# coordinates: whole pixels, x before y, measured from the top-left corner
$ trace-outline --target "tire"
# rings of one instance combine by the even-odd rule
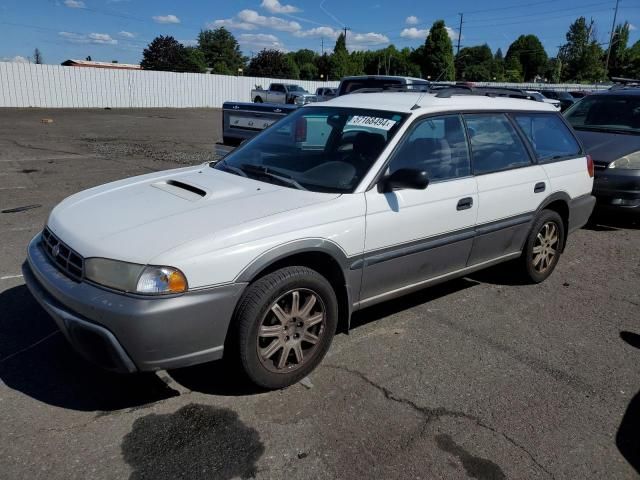
[[[243,370],[250,381],[258,386],[269,389],[283,388],[298,382],[310,373],[321,361],[330,347],[338,322],[338,304],[335,291],[327,279],[314,270],[299,265],[280,269],[261,278],[249,286],[238,305],[234,319],[236,331],[233,348],[234,353],[238,355]]]
[[[261,97],[257,96],[254,99],[254,103],[263,103],[263,101]]]
[[[554,270],[559,260],[564,246],[565,234],[564,224],[561,217],[557,212],[550,210],[543,210],[537,218],[527,239],[521,259],[523,273],[527,279],[534,283],[540,283],[550,276]]]

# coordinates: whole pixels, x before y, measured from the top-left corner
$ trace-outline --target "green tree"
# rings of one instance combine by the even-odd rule
[[[293,61],[284,53],[278,50],[272,49],[264,49],[251,59],[246,73],[251,76],[264,77],[292,79],[298,77],[297,67]]]
[[[456,58],[456,76],[458,79],[472,81],[492,81],[492,70],[494,59],[490,47],[486,44],[480,46],[466,47],[460,50]]]
[[[354,74],[354,70],[351,58],[346,48],[346,42],[344,34],[341,33],[337,38],[333,53],[330,58],[330,78],[337,79]]]
[[[207,69],[207,65],[204,54],[200,49],[196,47],[189,46],[185,48],[185,71],[197,73],[205,73]]]
[[[290,53],[293,58],[298,66],[300,67],[305,64],[309,63],[313,64],[318,56],[313,50],[307,49],[301,49]]]
[[[562,64],[561,60],[557,58],[551,58],[548,62],[544,72],[544,76],[547,81],[554,83],[561,83]]]
[[[517,58],[522,68],[522,76],[525,81],[533,80],[536,76],[543,73],[548,61],[548,57],[540,40],[534,35],[520,35],[510,46],[506,55],[506,60],[513,57]]]
[[[427,37],[424,46],[421,65],[424,78],[430,78],[433,80],[441,80],[446,81],[455,79],[453,47],[451,40],[443,20],[437,20],[433,24]]]
[[[628,63],[626,73],[627,76],[633,78],[640,78],[640,40],[634,43],[633,46],[628,49],[627,54]]]
[[[174,38],[170,36],[158,36],[143,50],[143,58],[141,65],[143,69],[150,70],[182,72],[202,72],[201,67],[187,48],[185,47]]]
[[[603,55],[602,49],[597,42],[594,21],[587,22],[585,17],[580,17],[570,26],[566,36],[567,43],[562,46],[559,51],[558,57],[562,62],[562,81],[586,81],[590,82],[597,81],[604,79],[605,71],[602,59]]]
[[[307,80],[315,80],[319,78],[319,74],[318,69],[314,63],[308,62],[300,66],[300,79]]]
[[[198,48],[203,52],[205,61],[207,66],[212,69],[211,73],[231,75],[237,75],[238,69],[244,67],[247,59],[242,54],[238,43],[234,36],[223,26],[214,30],[201,30],[198,36]]]
[[[629,62],[628,64],[628,54],[629,54],[627,46],[629,38],[630,27],[628,22],[624,22],[626,23],[617,25],[614,31],[612,42],[610,46],[608,72],[610,76],[626,76],[628,73]]]
[[[518,83],[523,81],[523,71],[522,66],[517,56],[514,56],[505,58],[504,67],[504,80],[508,82],[514,82]]]
[[[504,57],[501,49],[499,47],[494,56],[491,68],[491,74],[492,80],[499,81],[504,81],[505,73],[505,66]]]
[[[315,65],[318,70],[318,77],[324,80],[328,80],[333,77],[329,76],[331,72],[331,60],[329,55],[325,53],[321,56],[318,56],[315,61]]]

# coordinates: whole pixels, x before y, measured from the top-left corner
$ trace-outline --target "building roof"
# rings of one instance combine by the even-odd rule
[[[84,67],[105,68],[123,69],[142,70],[141,65],[120,63],[108,62],[89,61],[85,60],[69,59],[62,63],[61,65],[66,66],[80,66]]]
[[[438,97],[433,93],[407,92],[381,92],[379,93],[353,93],[337,97],[318,105],[329,105],[338,107],[363,108],[408,113],[416,111],[420,113],[451,110],[485,110],[489,109],[504,110],[523,110],[556,112],[557,110],[550,104],[531,100],[502,97],[491,97],[480,95],[452,95],[448,97]],[[412,108],[418,103],[419,109]]]

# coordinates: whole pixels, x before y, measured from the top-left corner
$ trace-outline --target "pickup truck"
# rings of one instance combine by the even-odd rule
[[[300,86],[295,84],[272,83],[266,91],[262,87],[258,86],[251,91],[251,98],[254,103],[266,103],[289,104],[303,105],[312,102],[316,102],[316,96],[310,93]]]

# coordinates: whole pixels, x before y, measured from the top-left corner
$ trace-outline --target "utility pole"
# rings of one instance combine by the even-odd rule
[[[616,2],[613,20],[612,28],[611,28],[609,44],[607,52],[605,67],[605,78],[608,74],[609,64],[610,55],[614,36],[617,17],[618,10],[619,0],[616,0]]]
[[[461,38],[462,34],[463,16],[463,13],[459,13],[460,19],[459,25],[459,29],[457,42],[457,46],[456,57],[459,53],[460,49]]]
[[[322,56],[324,56],[324,39],[325,38],[321,37],[321,48]]]
[[[344,31],[345,47],[346,47],[347,31],[351,30],[350,28],[345,26],[343,29]]]

